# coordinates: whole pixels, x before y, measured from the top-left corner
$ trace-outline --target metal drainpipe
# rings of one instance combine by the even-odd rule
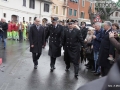
[[[78,0],[78,17],[79,19],[80,9],[80,0]]]
[[[39,16],[41,19],[41,2],[43,1],[40,0],[40,16]]]

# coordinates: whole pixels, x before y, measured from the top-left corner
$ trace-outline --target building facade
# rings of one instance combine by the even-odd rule
[[[52,16],[59,17],[59,20],[66,20],[67,16],[67,6],[68,8],[67,3],[68,0],[52,0],[53,4],[52,5]]]
[[[44,11],[44,3],[46,3],[50,5],[48,6],[51,7],[51,3],[46,1],[47,2],[44,2],[45,0],[40,1],[42,0],[0,0],[0,18],[5,18],[7,22],[8,21],[11,20],[20,22],[21,21],[26,21],[30,22],[28,21],[33,21],[34,17],[39,17],[41,18],[42,17],[43,19],[44,15],[46,19],[47,17],[50,21],[51,13],[52,12],[45,12]],[[49,9],[49,11],[50,11],[50,7]]]
[[[71,18],[72,19],[78,19],[78,15],[79,11],[78,12],[79,6],[79,0],[68,0],[68,5],[69,7],[67,9],[67,19]]]
[[[88,11],[90,6],[91,6],[93,14],[94,12],[95,14],[95,3],[90,1],[91,0],[79,0],[79,17],[77,18],[88,19],[89,19],[89,15]]]
[[[111,16],[110,14],[110,20],[114,23],[120,23],[120,12],[119,11],[115,11]]]
[[[48,21],[49,23],[51,21],[52,7],[52,1],[50,0],[40,0],[41,2],[41,6],[40,4],[41,8],[41,12],[40,10],[41,14],[40,12],[41,20],[44,18],[46,18]]]

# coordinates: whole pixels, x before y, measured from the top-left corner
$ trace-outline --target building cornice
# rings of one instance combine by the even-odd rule
[[[3,9],[9,10],[17,12],[19,12],[28,14],[39,15],[41,14],[35,13],[24,11],[17,9],[4,6],[0,5],[0,8]],[[34,9],[33,10],[34,12]],[[16,12],[16,14],[17,14],[17,13]]]
[[[48,3],[52,4],[54,3],[50,0],[39,0],[39,1]]]

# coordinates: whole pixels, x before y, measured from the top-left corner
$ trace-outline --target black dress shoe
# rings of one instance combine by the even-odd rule
[[[94,73],[95,76],[99,76],[101,74],[99,73]]]
[[[75,78],[78,79],[78,74],[75,74]]]
[[[88,69],[92,69],[92,67],[90,66],[85,67]]]
[[[66,68],[65,71],[68,72],[70,70]]]
[[[55,71],[53,70],[56,69],[55,67],[51,67],[51,72]]]
[[[34,69],[37,69],[38,66],[36,65],[34,65]]]
[[[91,71],[92,73],[96,73],[96,71]]]

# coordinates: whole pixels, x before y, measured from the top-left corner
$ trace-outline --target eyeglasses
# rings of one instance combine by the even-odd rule
[[[68,23],[68,25],[72,25],[74,23]]]

